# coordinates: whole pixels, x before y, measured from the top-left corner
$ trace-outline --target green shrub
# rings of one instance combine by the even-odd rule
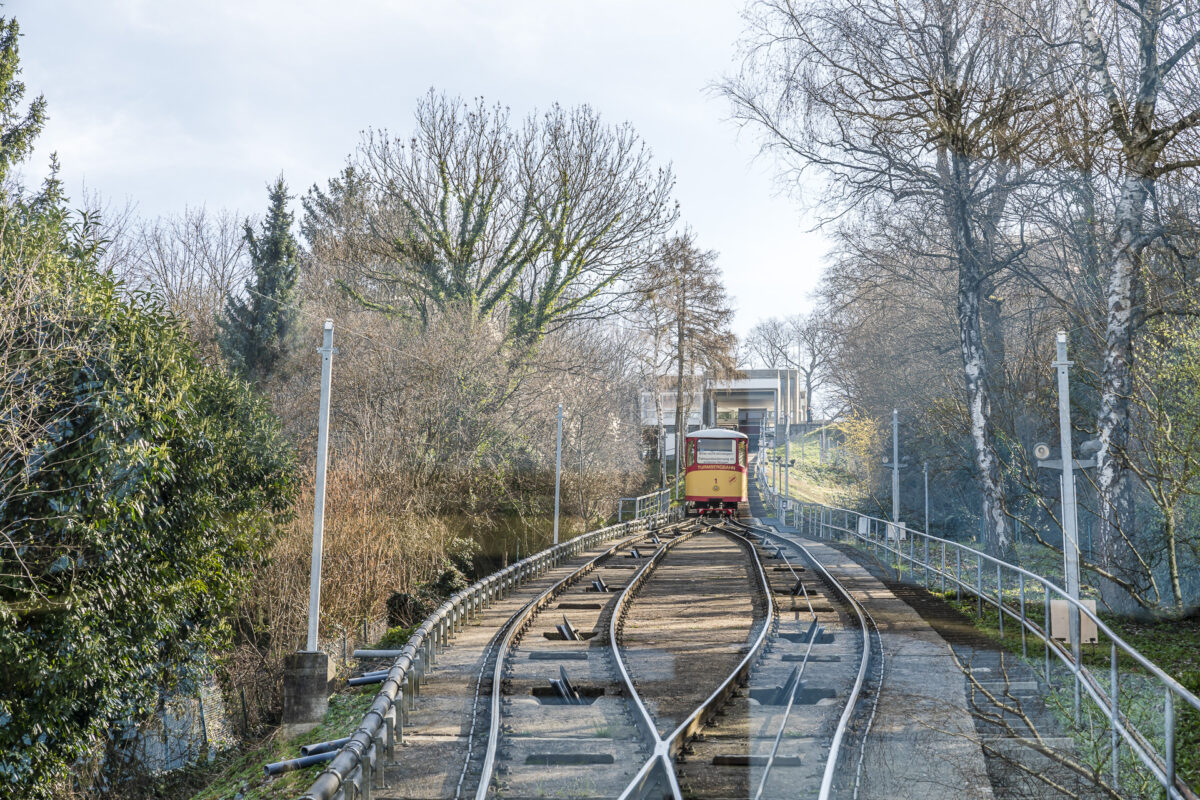
[[[80,779],[80,763],[106,750],[112,763],[118,736],[128,724],[149,714],[160,692],[196,679],[205,661],[228,640],[227,615],[271,535],[275,516],[285,511],[294,486],[294,459],[266,407],[244,384],[200,363],[178,322],[143,295],[128,300],[73,247],[61,216],[41,216],[20,204],[0,208],[0,386],[0,435],[5,436],[0,461],[0,711],[0,795],[50,797],[56,783]]]

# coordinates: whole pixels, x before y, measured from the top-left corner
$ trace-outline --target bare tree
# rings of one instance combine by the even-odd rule
[[[506,109],[430,93],[417,104],[415,133],[408,139],[392,138],[386,131],[368,132],[346,171],[324,191],[314,188],[306,200],[305,232],[318,256],[343,261],[348,271],[341,284],[368,307],[429,319],[430,312],[460,305],[480,318],[505,314],[513,337],[529,345],[568,322],[600,317],[630,297],[630,278],[650,260],[656,242],[674,223],[678,210],[669,196],[674,182],[669,168],[656,168],[644,143],[628,124],[608,125],[587,105],[568,110],[557,106],[514,127]],[[353,237],[352,247],[345,247],[343,236]]]
[[[666,423],[662,388],[663,378],[669,373],[675,352],[671,345],[670,308],[662,301],[663,296],[655,290],[648,294],[632,316],[633,329],[640,335],[641,345],[634,351],[640,371],[640,385],[650,389],[654,411],[656,452],[659,464],[660,487],[667,485],[665,433]]]
[[[752,327],[745,340],[745,347],[756,362],[766,369],[779,369],[785,358],[785,352],[790,341],[790,337],[786,321],[773,317],[758,322]]]
[[[245,252],[244,221],[236,214],[225,210],[214,213],[200,207],[186,209],[181,215],[159,218],[130,227],[131,233],[120,236],[117,248],[107,260],[108,268],[131,288],[149,291],[161,297],[171,311],[185,323],[204,357],[215,360],[220,357],[217,339],[217,320],[228,296],[244,284],[251,270]]]
[[[96,191],[85,188],[82,193],[80,216],[82,222],[87,222],[79,228],[86,236],[86,245],[98,255],[98,269],[105,274],[121,274],[135,256],[137,245],[137,227],[136,204],[128,198],[122,203],[118,203]]]
[[[785,367],[798,370],[805,381],[806,421],[813,421],[813,395],[824,383],[834,350],[834,332],[819,310],[805,315],[797,315],[784,319],[770,318],[754,325],[747,338],[746,345],[766,369]]]

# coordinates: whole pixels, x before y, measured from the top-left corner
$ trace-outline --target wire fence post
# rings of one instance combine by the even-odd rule
[[[1112,767],[1112,779],[1114,788],[1119,790],[1119,749],[1120,737],[1118,733],[1116,722],[1119,717],[1119,680],[1117,647],[1115,642],[1111,642],[1110,677],[1110,740]]]
[[[982,583],[982,559],[976,554],[977,591],[976,589],[977,599],[977,616],[982,617],[983,599],[982,594],[983,590]]]
[[[1175,782],[1175,721],[1174,698],[1171,688],[1167,687],[1165,691],[1164,723],[1165,761],[1166,770],[1165,781],[1165,787],[1168,799]]]
[[[1026,614],[1025,597],[1024,574],[1018,572],[1019,590],[1020,618],[1020,628],[1022,643],[1022,656],[1028,658],[1026,639]]]
[[[999,632],[1002,640],[1004,636],[1004,614],[1002,590],[1002,565],[997,563],[997,586],[996,591],[999,622]]]
[[[946,592],[946,543],[943,539],[941,543],[941,567],[940,571],[941,579],[941,592],[944,596]]]

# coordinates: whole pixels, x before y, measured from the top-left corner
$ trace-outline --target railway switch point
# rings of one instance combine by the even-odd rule
[[[564,640],[569,641],[580,641],[584,638],[580,633],[567,618],[566,615],[562,615],[563,623],[556,626],[557,630]]]
[[[579,692],[572,684],[564,667],[560,665],[559,670],[560,679],[550,679],[551,686],[557,691],[560,698],[569,704],[576,705],[581,703],[581,698]]]

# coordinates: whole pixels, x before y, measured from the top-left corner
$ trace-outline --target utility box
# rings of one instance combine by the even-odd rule
[[[1070,641],[1070,622],[1069,613],[1070,605],[1067,600],[1051,599],[1051,618],[1050,633],[1052,638],[1062,641]],[[1080,643],[1098,643],[1098,630],[1094,621],[1089,617],[1080,613]],[[1096,602],[1091,599],[1082,599],[1081,603],[1094,613],[1096,608]]]
[[[906,541],[907,537],[907,532],[903,522],[887,523],[887,538],[889,542],[896,543]]]

